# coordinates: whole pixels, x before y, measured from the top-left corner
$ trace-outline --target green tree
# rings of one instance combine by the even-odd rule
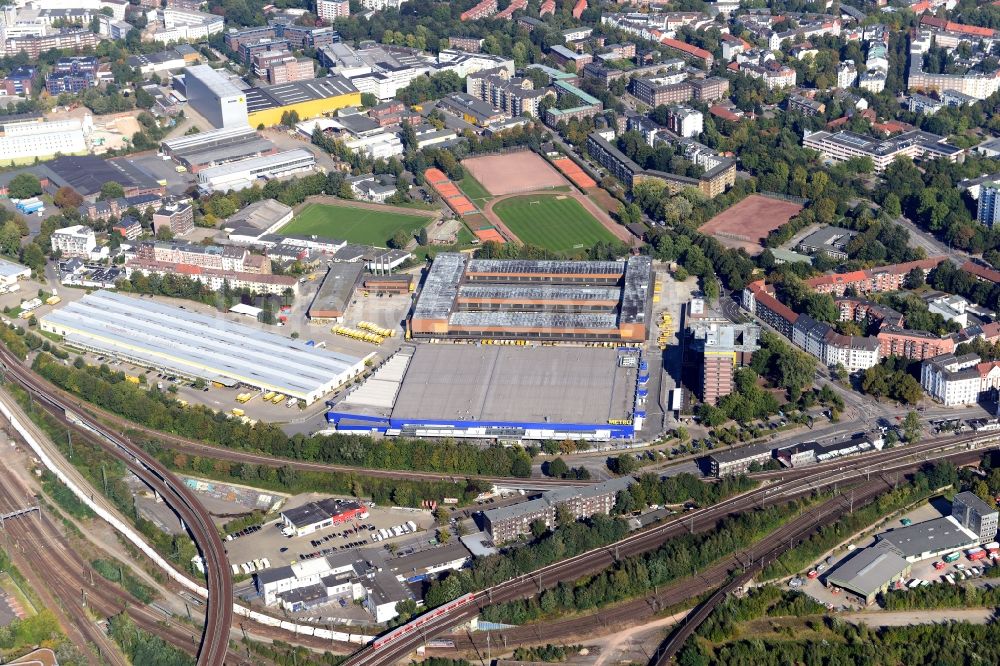
[[[907,442],[913,442],[917,440],[921,433],[922,427],[919,415],[916,411],[910,411],[904,419],[902,426],[904,438]]]
[[[104,201],[124,197],[125,195],[124,189],[122,185],[113,181],[108,181],[103,184],[100,189],[99,200]]]
[[[40,195],[42,194],[42,187],[38,177],[30,173],[21,173],[14,177],[10,182],[8,186],[8,196],[13,199],[25,199]]]
[[[545,472],[547,476],[558,478],[564,478],[569,471],[568,466],[561,457],[548,462],[545,466]]]

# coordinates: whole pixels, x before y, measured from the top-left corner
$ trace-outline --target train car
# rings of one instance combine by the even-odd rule
[[[377,650],[404,636],[416,631],[422,626],[453,610],[472,603],[476,597],[476,593],[469,593],[422,615],[374,640],[372,644],[373,649]]]

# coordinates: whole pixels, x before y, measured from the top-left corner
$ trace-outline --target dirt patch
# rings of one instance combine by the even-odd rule
[[[738,249],[742,247],[749,255],[754,256],[763,252],[763,242],[771,231],[785,224],[802,209],[802,205],[796,203],[755,194],[747,197],[740,202],[714,217],[699,228],[701,232],[714,237],[727,247]]]
[[[439,220],[438,222],[427,225],[428,238],[429,242],[434,245],[451,245],[455,243],[457,239],[457,235],[463,224],[457,219]]]
[[[567,181],[541,157],[534,152],[527,151],[501,155],[485,156],[462,160],[463,167],[494,196],[498,196],[535,191],[567,185]]]

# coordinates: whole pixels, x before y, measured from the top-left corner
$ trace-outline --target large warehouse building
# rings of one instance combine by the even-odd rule
[[[212,130],[191,135],[185,135],[163,141],[161,145],[162,152],[192,173],[196,173],[205,168],[248,158],[272,154],[278,150],[274,144],[260,136],[256,130],[245,125]]]
[[[248,124],[248,106],[246,93],[235,85],[229,78],[207,65],[196,65],[184,69],[184,91],[190,106],[217,128],[241,127]]]
[[[415,337],[445,339],[512,339],[625,342],[642,342],[646,340],[651,308],[652,265],[649,256],[634,256],[625,261],[545,261],[472,259],[459,253],[443,253],[436,256],[410,319],[410,332]]]
[[[277,125],[281,123],[283,114],[294,110],[302,120],[316,117],[349,106],[359,106],[361,102],[361,94],[351,82],[342,76],[333,76],[249,89],[245,92],[249,122],[252,127]]]
[[[303,148],[294,149],[260,157],[254,157],[207,168],[200,171],[198,175],[199,189],[209,193],[219,191],[240,190],[248,188],[263,181],[289,176],[294,174],[313,170],[316,164],[315,156],[310,150]]]
[[[339,430],[353,432],[379,431],[391,435],[438,437],[466,437],[488,439],[572,439],[602,441],[633,438],[642,425],[649,373],[637,350],[625,349],[537,346],[457,345],[421,345],[405,349],[382,365],[365,384],[355,390],[326,417]],[[377,385],[377,390],[369,390],[368,384]]]
[[[130,297],[101,290],[43,316],[39,322],[42,330],[63,336],[70,346],[111,356],[145,367],[167,371],[188,378],[199,378],[229,386],[248,386],[264,391],[275,391],[311,404],[364,371],[364,359],[336,353],[268,332],[144,299]]]

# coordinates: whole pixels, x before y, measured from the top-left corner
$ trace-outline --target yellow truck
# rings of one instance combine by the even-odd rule
[[[50,305],[55,305],[61,302],[61,297],[54,295],[46,299],[46,304]]]
[[[245,411],[242,409],[238,408],[234,408],[230,411],[234,416],[241,417],[245,415]]]
[[[265,401],[269,401],[274,397],[275,393],[274,391],[270,391],[266,393],[265,393],[263,397],[264,402]]]
[[[274,404],[279,404],[285,400],[285,396],[284,395],[279,393],[274,396],[270,401]]]

